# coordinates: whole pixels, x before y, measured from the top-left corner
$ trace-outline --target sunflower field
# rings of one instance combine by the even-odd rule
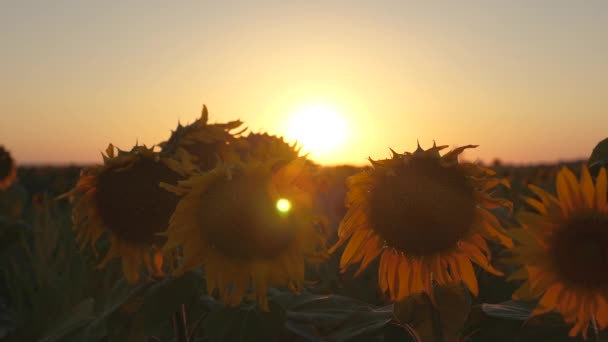
[[[599,143],[587,160],[556,165],[508,166],[497,160],[490,165],[465,161],[459,155],[477,145],[461,145],[457,148],[437,144],[405,152],[394,146],[388,159],[371,160],[367,167],[325,167],[312,162],[299,148],[270,133],[248,132],[241,121],[210,123],[206,106],[198,120],[185,126],[179,125],[165,141],[152,146],[138,145],[124,149],[109,144],[98,164],[84,167],[22,167],[10,156],[10,146],[0,146],[0,341],[164,341],[187,342],[220,341],[598,341],[608,339],[608,140]]]

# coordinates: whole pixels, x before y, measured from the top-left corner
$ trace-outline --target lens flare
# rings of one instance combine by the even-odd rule
[[[284,198],[282,198],[277,201],[276,206],[277,210],[282,213],[286,213],[290,211],[291,207],[291,202],[288,200]]]

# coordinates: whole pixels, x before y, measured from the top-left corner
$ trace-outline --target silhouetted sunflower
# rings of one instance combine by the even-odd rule
[[[588,163],[590,172],[593,176],[597,176],[601,167],[608,167],[608,137],[598,143],[594,148],[589,158]]]
[[[159,144],[162,149],[162,154],[186,162],[190,162],[203,171],[207,171],[213,169],[220,162],[235,162],[239,160],[239,156],[232,146],[237,137],[244,130],[234,133],[230,132],[243,124],[238,120],[225,123],[208,124],[208,111],[205,105],[203,107],[201,117],[193,123],[186,126],[179,124],[168,140]]]
[[[166,231],[169,219],[176,206],[178,198],[160,187],[161,182],[176,184],[182,177],[178,171],[175,161],[160,157],[156,152],[143,146],[137,146],[128,152],[119,150],[115,156],[114,146],[110,144],[104,156],[104,164],[83,170],[75,188],[63,196],[69,196],[73,204],[72,214],[73,224],[82,247],[90,243],[95,250],[95,243],[105,233],[109,234],[110,248],[99,267],[104,267],[108,261],[116,257],[122,258],[122,267],[127,280],[132,283],[137,281],[144,264],[152,274],[158,275],[162,273],[161,268],[163,260],[160,250],[165,239],[157,234]]]
[[[595,185],[586,166],[582,166],[580,183],[571,171],[565,167],[557,174],[557,198],[538,187],[533,185],[528,186],[541,200],[527,197],[527,201],[538,213],[524,212],[519,215],[524,228],[510,231],[517,244],[513,250],[515,261],[525,265],[510,278],[527,280],[524,284],[513,296],[517,299],[530,299],[541,298],[533,314],[541,314],[555,309],[563,316],[566,322],[574,325],[570,332],[571,337],[582,333],[586,338],[589,325],[594,319],[602,330],[608,325],[608,244],[608,230],[607,177],[605,167],[600,170]]]
[[[373,168],[351,176],[348,180],[349,189],[346,200],[348,211],[339,226],[338,243],[332,248],[332,252],[348,241],[341,258],[340,265],[343,272],[350,264],[361,263],[357,275],[367,267],[373,259],[381,255],[378,274],[380,289],[393,300],[398,301],[414,293],[426,291],[433,298],[432,284],[444,284],[463,281],[472,293],[478,295],[478,284],[471,261],[494,275],[503,274],[490,265],[491,254],[484,238],[494,240],[508,247],[512,246],[511,240],[504,235],[502,227],[497,218],[486,209],[512,205],[507,201],[491,197],[486,191],[501,183],[508,185],[506,181],[491,177],[494,172],[470,163],[458,163],[458,156],[464,149],[477,147],[473,145],[460,147],[440,157],[439,151],[448,146],[434,146],[426,151],[419,147],[415,152],[402,154],[394,152],[391,159],[372,161]]]
[[[279,137],[265,133],[251,133],[245,137],[239,138],[237,142],[238,146],[238,151],[242,161],[249,161],[253,160],[262,161],[267,161],[272,159],[277,160],[292,161],[299,157],[300,148],[295,144],[290,145],[281,137]]]
[[[304,158],[299,158],[287,164],[279,164],[275,162],[238,164],[231,167],[221,166],[211,171],[193,176],[187,180],[179,182],[178,187],[166,187],[182,196],[172,217],[167,233],[168,241],[165,248],[169,251],[181,246],[184,258],[178,273],[201,266],[205,269],[208,291],[212,294],[217,288],[220,298],[228,305],[236,305],[240,303],[250,287],[261,308],[267,310],[267,288],[273,286],[287,286],[297,291],[304,281],[305,262],[321,261],[325,253],[325,242],[314,226],[316,219],[312,211],[312,197],[314,189],[310,189]]]
[[[2,146],[0,146],[0,190],[6,189],[12,185],[16,178],[16,166],[14,160],[9,152]]]

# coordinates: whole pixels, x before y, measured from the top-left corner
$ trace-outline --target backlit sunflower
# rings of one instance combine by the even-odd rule
[[[233,146],[236,138],[242,131],[232,133],[232,131],[242,125],[242,122],[238,120],[225,123],[208,124],[208,111],[205,105],[203,107],[201,117],[193,123],[186,126],[179,124],[175,131],[173,131],[169,139],[165,142],[158,144],[162,149],[161,153],[175,159],[190,162],[203,171],[207,171],[214,168],[220,162],[228,163],[238,161],[239,157]]]
[[[0,190],[6,189],[12,185],[16,178],[16,168],[14,160],[8,151],[2,146],[0,146]]]
[[[351,264],[360,263],[357,275],[367,267],[376,257],[381,256],[378,273],[380,289],[396,302],[412,294],[423,291],[433,297],[432,286],[463,281],[474,295],[478,294],[478,284],[471,261],[497,276],[503,274],[490,265],[491,254],[485,239],[494,240],[508,247],[512,246],[511,240],[503,233],[503,229],[497,218],[486,209],[512,205],[507,201],[491,197],[487,191],[506,181],[491,177],[494,172],[470,163],[458,163],[458,156],[464,149],[477,147],[473,145],[460,147],[440,157],[439,151],[448,146],[434,146],[426,151],[419,147],[414,153],[399,154],[393,151],[393,158],[372,162],[373,168],[351,176],[348,180],[349,189],[346,200],[348,211],[339,226],[338,241],[332,252],[348,241],[341,258],[340,264],[343,272]]]
[[[602,330],[608,325],[608,228],[607,179],[605,167],[600,170],[595,185],[586,166],[582,166],[580,182],[569,169],[564,167],[558,174],[556,184],[557,198],[536,186],[530,185],[530,189],[539,199],[527,198],[527,202],[535,209],[536,213],[524,212],[519,215],[524,229],[511,230],[511,234],[518,244],[513,250],[515,261],[525,266],[512,275],[511,279],[522,279],[526,281],[513,297],[517,299],[530,299],[541,298],[533,314],[539,314],[553,310],[557,310],[569,324],[575,324],[570,331],[571,337],[582,333],[586,338],[589,325],[594,320]]]
[[[169,251],[181,246],[184,258],[178,274],[202,265],[205,270],[209,294],[217,290],[221,299],[228,305],[238,305],[246,294],[250,287],[261,308],[267,310],[267,288],[273,286],[287,286],[297,291],[304,281],[305,262],[321,261],[324,256],[325,242],[314,227],[316,219],[312,211],[312,197],[314,189],[310,189],[304,158],[299,158],[287,164],[272,162],[256,162],[219,167],[211,171],[193,176],[187,180],[179,182],[177,187],[167,186],[168,189],[182,195],[171,221],[167,234],[168,240],[165,248]]]
[[[598,143],[593,150],[591,155],[589,158],[588,163],[590,172],[593,176],[597,176],[601,167],[608,167],[608,137]]]
[[[289,144],[281,137],[279,137],[265,133],[250,133],[245,137],[239,138],[237,142],[239,155],[243,161],[248,161],[252,160],[265,161],[272,159],[290,161],[295,160],[299,155],[300,148],[295,144]]]
[[[63,196],[69,196],[73,204],[72,218],[77,237],[83,247],[87,244],[91,244],[95,250],[95,244],[104,233],[109,233],[110,248],[99,267],[104,267],[110,260],[116,257],[122,258],[122,268],[127,280],[132,283],[138,279],[144,265],[152,275],[162,274],[161,268],[163,260],[160,249],[165,239],[157,234],[166,231],[169,219],[176,206],[178,198],[160,187],[161,182],[174,184],[183,178],[179,172],[175,161],[160,157],[156,152],[143,146],[137,146],[128,152],[119,150],[115,155],[115,148],[110,143],[104,156],[104,164],[83,170],[75,188]]]

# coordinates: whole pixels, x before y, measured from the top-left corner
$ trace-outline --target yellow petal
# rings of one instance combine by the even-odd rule
[[[387,271],[388,272],[387,277],[389,293],[391,298],[397,298],[397,292],[398,288],[397,283],[400,259],[398,254],[393,252],[390,253],[389,262],[388,266]]]
[[[541,188],[532,184],[528,184],[528,188],[541,199],[544,205],[548,215],[553,215],[557,214],[561,212],[561,205],[558,199]]]
[[[456,264],[459,270],[462,280],[467,286],[473,295],[477,296],[479,291],[478,284],[474,270],[473,266],[467,257],[462,255],[456,257]]]
[[[584,201],[585,206],[588,208],[593,208],[595,203],[595,188],[590,174],[586,165],[583,165],[581,169],[580,189],[581,195]]]
[[[340,262],[340,267],[343,271],[351,262],[351,260],[360,247],[365,241],[368,236],[370,235],[371,231],[367,229],[358,229],[353,235],[346,247],[342,255]]]
[[[382,240],[379,236],[375,235],[369,239],[364,247],[366,250],[363,260],[360,265],[359,270],[355,273],[355,277],[359,276],[369,265],[383,250],[381,240]]]
[[[533,198],[529,197],[527,197],[526,199],[525,197],[526,203],[527,203],[535,209],[541,214],[546,215],[547,213],[547,211],[543,203],[540,202]]]
[[[557,192],[564,214],[570,213],[575,207],[577,208],[581,206],[581,197],[579,191],[579,187],[575,175],[567,167],[563,167],[560,171],[557,176]]]
[[[558,298],[560,294],[560,285],[554,285],[549,287],[542,297],[536,308],[533,310],[532,315],[539,315],[550,311],[554,309],[558,302]]]
[[[605,329],[608,325],[608,302],[604,296],[598,294],[596,299],[598,304],[598,306],[596,314],[596,320],[600,327],[600,329]]]
[[[409,286],[410,282],[410,278],[413,276],[409,261],[407,258],[402,258],[402,259],[399,265],[399,285],[398,296],[397,300],[400,300],[409,296],[410,294],[410,290]]]
[[[380,262],[379,263],[378,274],[378,278],[380,290],[384,293],[388,290],[387,273],[388,266],[389,252],[388,250],[384,250],[384,251],[381,256]]]
[[[471,260],[488,272],[501,277],[503,273],[497,270],[489,264],[489,260],[482,253],[478,247],[463,240],[459,245],[460,249],[464,251]]]
[[[415,260],[410,260],[410,264],[412,271],[409,280],[409,286],[411,294],[415,293],[419,293],[423,291],[423,286],[422,277],[425,276],[422,272],[421,261],[417,259],[413,259]],[[426,276],[429,277],[428,273]]]

